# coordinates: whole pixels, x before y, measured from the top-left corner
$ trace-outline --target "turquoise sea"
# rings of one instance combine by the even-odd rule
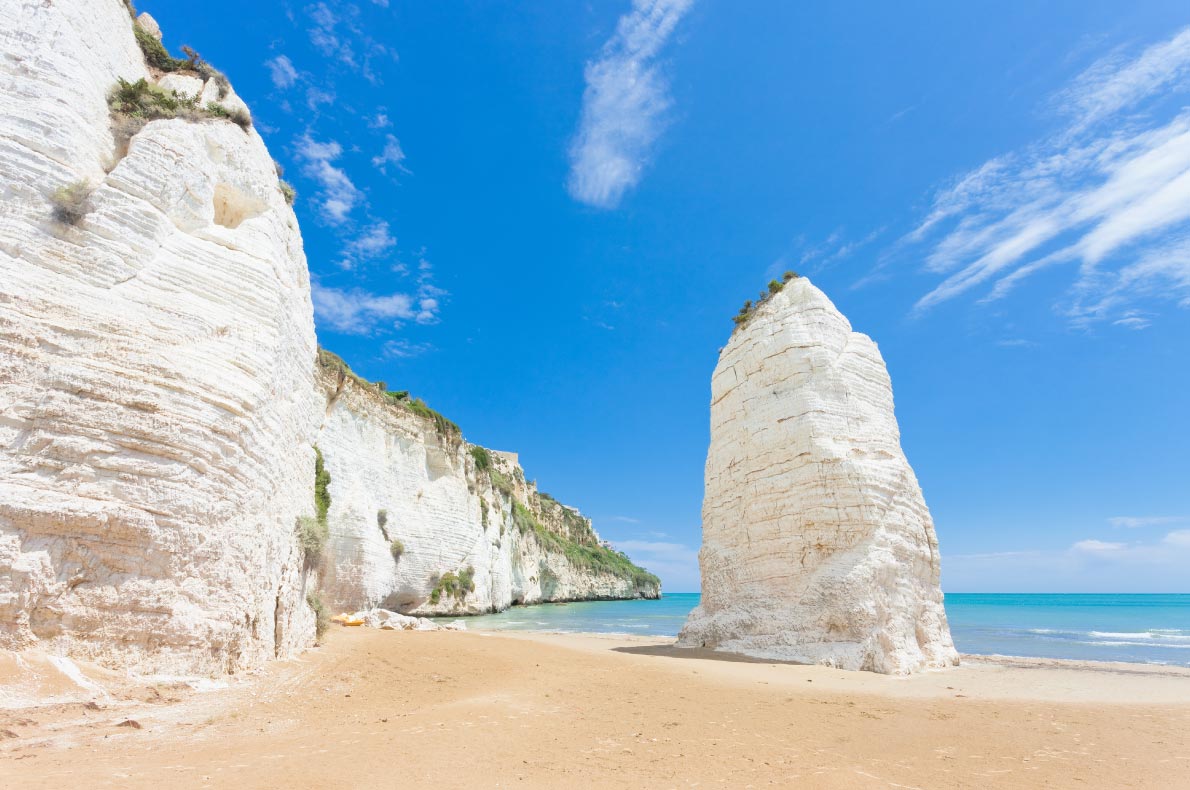
[[[1190,666],[1190,594],[947,594],[946,607],[954,639],[960,652],[1104,661],[1119,661]],[[660,600],[589,602],[518,607],[499,614],[468,618],[468,628],[617,633],[674,637],[699,599],[698,593],[665,594]]]

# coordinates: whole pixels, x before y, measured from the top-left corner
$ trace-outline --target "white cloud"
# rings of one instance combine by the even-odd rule
[[[916,303],[922,311],[982,286],[991,286],[984,301],[1002,298],[1037,271],[1060,264],[1078,263],[1076,282],[1058,307],[1078,326],[1108,320],[1123,328],[1138,329],[1148,325],[1148,317],[1126,313],[1128,305],[1143,297],[1168,298],[1180,303],[1190,292],[1190,152],[1190,111],[1171,115],[1169,98],[1190,89],[1190,31],[1188,27],[1170,40],[1151,46],[1132,60],[1116,56],[1094,65],[1056,98],[1070,122],[1058,132],[1026,148],[992,159],[936,194],[931,211],[905,241],[930,244],[924,267],[946,278]]]
[[[387,134],[385,145],[381,153],[372,159],[372,165],[378,168],[384,173],[387,173],[386,166],[391,164],[403,172],[407,172],[402,163],[406,157],[402,149],[398,138],[391,134]]]
[[[341,20],[326,3],[320,2],[304,9],[314,25],[307,30],[312,44],[323,54],[341,61],[346,64],[354,66],[356,62],[355,56],[351,43],[345,39],[339,29]]]
[[[1190,530],[1177,530],[1168,533],[1163,539],[1163,543],[1174,546],[1190,548]]]
[[[309,109],[316,111],[320,105],[331,104],[335,101],[336,96],[333,92],[314,87],[310,87],[307,91],[307,105]]]
[[[284,55],[280,55],[266,62],[274,86],[280,89],[285,89],[293,86],[296,82],[299,75],[289,58]]]
[[[384,112],[379,112],[368,121],[368,127],[374,129],[380,129],[389,128],[392,126],[392,122]]]
[[[345,245],[342,257],[339,262],[340,267],[349,270],[354,269],[362,262],[382,256],[392,251],[396,247],[397,239],[391,235],[388,222],[378,221],[370,225],[359,235]]]
[[[633,561],[662,578],[663,588],[673,592],[697,592],[700,588],[700,581],[697,550],[683,544],[668,542],[632,540],[624,540],[612,541],[615,548],[629,555]]]
[[[1157,540],[1123,542],[1089,539],[1078,541],[1066,550],[1029,550],[943,556],[943,589],[953,592],[1185,592],[1186,568],[1190,562],[1190,530],[1176,530]]]
[[[315,141],[308,132],[296,141],[296,156],[304,162],[303,173],[318,183],[321,189],[317,203],[322,217],[331,224],[343,224],[357,204],[363,200],[363,195],[343,170],[331,163],[343,153],[340,144],[334,141],[324,143]]]
[[[1119,516],[1109,518],[1108,522],[1114,527],[1121,528],[1134,529],[1146,527],[1172,524],[1184,522],[1187,518],[1179,516]]]
[[[347,290],[325,287],[316,282],[311,285],[315,316],[323,326],[335,331],[350,334],[369,334],[378,329],[396,328],[401,321],[415,318],[417,312],[414,307],[414,299],[410,295],[397,293],[386,295],[376,294],[357,288]]]
[[[1095,539],[1087,539],[1075,543],[1071,548],[1075,551],[1095,553],[1112,552],[1121,550],[1125,548],[1127,544],[1116,542],[1107,542]]]
[[[382,349],[385,356],[393,358],[411,358],[423,354],[432,349],[432,346],[426,343],[414,343],[408,340],[402,339],[397,340],[389,340],[383,344]]]
[[[664,127],[667,113],[671,106],[668,82],[655,60],[694,0],[634,0],[632,10],[619,19],[615,34],[602,48],[597,59],[588,63],[585,70],[586,83],[579,127],[570,149],[571,169],[567,188],[574,199],[597,207],[610,208],[617,205],[626,191],[637,184],[651,148]]]

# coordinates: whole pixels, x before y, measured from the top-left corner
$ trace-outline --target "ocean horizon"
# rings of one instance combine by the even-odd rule
[[[1077,594],[951,593],[945,595],[945,606],[956,647],[961,653],[1190,666],[1190,594]],[[510,630],[609,633],[665,637],[676,637],[689,612],[699,603],[700,593],[665,593],[660,600],[598,601],[512,607],[503,613],[466,618],[471,630]]]

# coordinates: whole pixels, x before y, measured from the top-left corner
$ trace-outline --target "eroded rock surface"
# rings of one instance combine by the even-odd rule
[[[765,302],[733,336],[722,352],[712,380],[711,433],[703,510],[702,599],[683,629],[679,642],[761,657],[896,674],[957,664],[939,587],[940,558],[933,524],[916,478],[901,449],[890,380],[877,346],[868,336],[857,333],[823,293],[804,278],[794,280]]]
[[[307,269],[295,217],[280,192],[272,160],[257,132],[220,119],[151,121],[124,146],[113,135],[107,96],[119,79],[156,81],[135,41],[127,8],[115,0],[56,0],[52,3],[3,1],[0,28],[0,455],[0,648],[32,646],[142,672],[219,673],[257,665],[267,658],[287,655],[313,642],[313,615],[305,601],[307,580],[295,535],[295,517],[312,511],[313,449],[319,403],[313,382],[315,344]],[[90,192],[82,217],[72,224],[56,218],[53,196],[59,188],[82,182]],[[177,88],[206,90],[201,78],[167,74]],[[226,108],[243,107],[233,90],[226,92]]]

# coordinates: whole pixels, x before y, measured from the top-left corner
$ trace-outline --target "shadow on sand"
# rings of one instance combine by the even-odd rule
[[[666,645],[651,645],[623,646],[610,648],[614,652],[670,658],[707,660],[740,663],[766,664],[773,665],[781,664],[799,666],[807,666],[805,662],[788,661],[753,657],[741,654],[713,650],[706,648],[680,648],[671,643]]]

